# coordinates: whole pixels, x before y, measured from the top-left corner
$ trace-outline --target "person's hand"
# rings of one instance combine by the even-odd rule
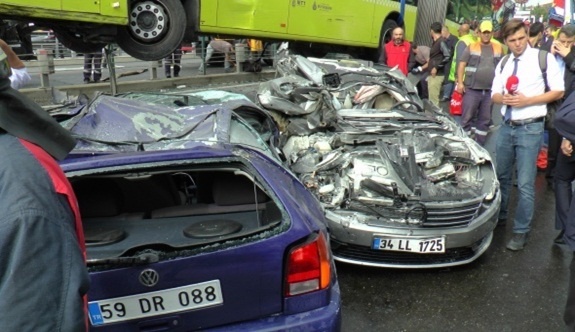
[[[565,57],[569,54],[570,50],[570,47],[567,47],[565,46],[561,43],[557,41],[554,41],[552,47],[552,53],[554,54],[558,54],[562,57],[564,58]]]
[[[503,99],[502,103],[513,107],[524,107],[529,105],[529,98],[522,93],[508,94],[508,93],[503,95]]]
[[[423,70],[421,66],[419,66],[414,68],[410,71],[414,74],[417,74],[422,72]]]
[[[458,93],[463,94],[465,93],[465,89],[464,84],[457,83],[456,85],[456,89]]]
[[[6,53],[11,49],[9,45],[2,39],[0,39],[0,50],[1,48],[3,52]]]
[[[561,145],[561,150],[564,155],[569,157],[572,155],[573,151],[573,147],[570,141],[565,139],[563,139]]]

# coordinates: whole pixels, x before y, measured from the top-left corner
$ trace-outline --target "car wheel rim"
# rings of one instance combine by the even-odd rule
[[[134,6],[130,14],[130,29],[133,35],[145,42],[150,42],[160,38],[167,28],[168,21],[168,17],[165,13],[163,8],[157,4],[147,1]]]

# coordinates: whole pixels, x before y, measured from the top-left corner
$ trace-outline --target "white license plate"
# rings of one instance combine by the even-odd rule
[[[93,326],[141,318],[196,309],[217,305],[223,303],[223,298],[219,279],[206,282],[175,288],[147,293],[111,299],[89,302],[88,307],[90,321]]]
[[[427,253],[445,253],[445,238],[441,237],[433,238],[415,239],[380,237],[373,238],[374,239],[372,248],[378,250],[399,251],[404,252]]]

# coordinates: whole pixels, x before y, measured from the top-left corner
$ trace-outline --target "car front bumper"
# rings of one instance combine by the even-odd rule
[[[327,213],[328,224],[331,237],[331,247],[336,261],[367,266],[401,268],[439,268],[467,264],[473,261],[486,251],[490,244],[493,236],[493,231],[497,224],[501,198],[498,192],[489,207],[467,225],[454,227],[428,228],[415,226],[389,227],[372,226],[364,223],[352,222],[345,222]],[[409,239],[417,240],[444,237],[445,253],[426,253],[391,251],[371,249],[375,237],[383,237]]]

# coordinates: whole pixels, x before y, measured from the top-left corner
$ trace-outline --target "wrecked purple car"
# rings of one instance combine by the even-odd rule
[[[257,95],[258,103],[276,119],[282,133],[280,146],[290,168],[307,188],[320,200],[326,211],[333,253],[337,261],[371,266],[404,268],[444,267],[469,263],[478,258],[490,246],[500,205],[499,185],[489,153],[466,135],[450,116],[438,108],[420,100],[413,85],[397,70],[377,69],[354,61],[314,59],[288,55],[279,60],[277,67],[281,77],[262,84]]]
[[[126,94],[122,98],[101,95],[85,106],[53,112],[54,116],[77,137],[78,143],[70,157],[61,164],[77,195],[85,232],[91,287],[88,295],[90,326],[92,331],[257,331],[264,330],[339,331],[341,318],[339,289],[325,223],[325,214],[317,200],[278,160],[273,147],[278,138],[275,123],[267,114],[246,99],[220,103],[230,96],[209,94],[167,95]]]

